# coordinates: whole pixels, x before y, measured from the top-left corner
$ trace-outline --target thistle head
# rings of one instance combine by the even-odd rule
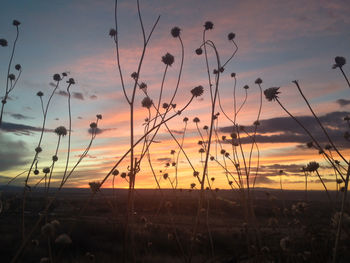
[[[198,97],[202,95],[204,91],[204,90],[203,86],[199,85],[201,86],[198,86],[192,89],[191,92],[194,97]]]
[[[235,38],[235,34],[231,32],[228,34],[228,40],[230,41],[234,39]]]
[[[113,29],[110,29],[109,34],[110,37],[115,37],[117,33],[115,29],[111,28]]]
[[[6,39],[0,39],[0,46],[4,47],[8,46],[8,43]]]
[[[13,20],[13,23],[12,24],[17,27],[21,24],[18,20]]]
[[[179,37],[180,35],[181,29],[178,27],[173,27],[171,30],[171,35],[175,38]]]
[[[256,82],[254,83],[259,85],[263,83],[261,82],[263,82],[261,78],[258,78],[254,81]]]
[[[270,101],[275,100],[279,97],[277,95],[281,92],[277,91],[279,90],[279,87],[273,87],[266,89],[264,92],[264,94],[267,100]]]
[[[58,73],[54,74],[53,79],[55,81],[60,81],[61,79],[61,78],[60,74],[56,74]]]
[[[141,105],[142,103],[142,107],[144,107],[148,109],[150,109],[153,103],[153,101],[148,97],[146,97],[142,100]]]
[[[195,51],[197,55],[201,55],[203,52],[204,51],[200,48],[197,48]]]
[[[206,21],[204,25],[205,30],[212,30],[214,25],[211,21]]]
[[[335,56],[335,65],[334,63],[333,68],[337,68],[337,67],[341,68],[346,64],[346,60],[345,58],[341,56],[337,56],[336,58]]]
[[[170,66],[174,63],[174,56],[169,53],[167,53],[163,56],[162,57],[161,61],[162,59],[162,61],[165,65]]]
[[[53,131],[59,136],[66,136],[67,134],[67,130],[64,126],[60,126],[58,127]]]

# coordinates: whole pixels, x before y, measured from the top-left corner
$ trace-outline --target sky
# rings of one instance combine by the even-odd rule
[[[232,43],[227,40],[227,33],[234,32],[238,50],[220,77],[220,97],[223,108],[229,116],[233,116],[233,93],[234,81],[230,74],[235,71],[237,78],[237,105],[244,100],[244,86],[248,85],[248,99],[237,118],[238,124],[245,126],[247,131],[253,131],[259,107],[259,88],[254,82],[258,77],[263,80],[262,88],[280,87],[280,100],[287,109],[300,119],[323,145],[328,143],[292,81],[298,80],[304,93],[344,156],[349,156],[349,147],[343,137],[347,127],[343,119],[350,111],[350,91],[339,70],[331,68],[337,55],[350,59],[350,0],[329,1],[325,0],[293,1],[269,0],[209,1],[196,0],[190,1],[151,0],[139,2],[145,29],[147,34],[160,14],[160,19],[149,42],[139,79],[146,83],[148,94],[157,102],[165,66],[160,59],[168,52],[175,56],[175,62],[167,71],[162,102],[168,102],[175,88],[181,60],[181,47],[178,40],[169,35],[174,25],[180,28],[185,51],[184,67],[175,101],[178,107],[184,106],[191,96],[190,90],[199,85],[204,86],[204,96],[195,99],[181,115],[171,120],[168,125],[178,140],[182,138],[184,126],[183,117],[189,118],[185,133],[184,148],[196,170],[203,171],[198,142],[200,136],[192,119],[198,116],[200,129],[205,137],[204,125],[209,125],[211,102],[204,56],[195,55],[195,50],[202,44],[203,24],[211,20],[215,26],[205,34],[215,44],[223,62],[235,51]],[[0,69],[1,97],[5,91],[7,68],[16,31],[12,23],[13,18],[21,21],[20,32],[13,63],[22,65],[23,72],[5,107],[3,122],[0,132],[0,183],[5,184],[13,177],[29,169],[38,144],[43,117],[37,92],[42,91],[45,105],[54,87],[53,74],[65,72],[77,83],[71,87],[72,138],[70,170],[90,142],[89,124],[96,120],[96,113],[104,116],[99,122],[99,131],[86,158],[82,161],[67,183],[66,187],[88,187],[89,182],[102,180],[129,147],[130,126],[129,121],[129,107],[123,94],[116,61],[115,45],[108,31],[114,27],[114,0],[11,1],[3,0],[0,12],[0,38],[8,39],[9,47],[0,47]],[[268,102],[264,97],[257,136],[259,151],[259,171],[255,186],[279,188],[281,181],[284,189],[304,189],[305,178],[300,169],[312,161],[320,162],[320,173],[330,190],[336,187],[334,172],[317,151],[304,147],[310,140],[276,102]],[[137,68],[142,49],[142,33],[138,19],[136,1],[118,1],[118,32],[122,70],[127,93],[131,94],[134,81],[130,76]],[[30,184],[34,185],[43,177],[42,168],[49,166],[57,145],[58,137],[53,131],[58,126],[68,126],[67,84],[63,81],[54,95],[49,107],[38,167],[40,174],[30,176]],[[170,181],[161,178],[167,172],[171,180],[175,179],[175,167],[166,167],[177,155],[180,150],[163,125],[150,149],[151,161],[162,188],[171,188]],[[142,137],[147,110],[140,105],[145,95],[137,88],[135,100],[135,138]],[[198,183],[189,164],[181,152],[178,165],[179,188],[189,188],[191,183]],[[220,165],[225,161],[220,155],[217,160],[209,164],[209,177],[215,177],[212,187],[229,188],[225,172]],[[146,157],[136,178],[136,188],[155,188],[156,184]],[[67,136],[62,138],[52,182],[57,185],[64,171],[68,140]],[[221,113],[218,119],[218,136],[229,136],[232,124]],[[322,189],[322,185],[313,173],[308,179],[310,189]],[[117,175],[114,186],[124,188],[129,184]],[[245,156],[249,155],[250,146],[248,138],[242,138]],[[126,173],[130,161],[127,157],[117,169]],[[254,171],[257,164],[257,152],[254,147],[251,166]],[[23,174],[11,184],[23,185]],[[222,141],[224,147],[229,151],[231,145]],[[234,167],[228,163],[228,170],[234,172]],[[104,187],[110,187],[112,183],[109,179]],[[215,142],[211,154],[216,155]],[[346,64],[343,71],[350,72]],[[210,52],[209,57],[212,63],[213,56]],[[171,150],[177,153],[171,156]],[[216,111],[221,111],[217,104]]]

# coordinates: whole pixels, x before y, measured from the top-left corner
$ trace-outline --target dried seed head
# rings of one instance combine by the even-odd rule
[[[11,81],[14,81],[16,77],[15,76],[14,74],[9,74],[8,77]]]
[[[4,47],[8,46],[8,43],[6,39],[0,39],[0,46]]]
[[[39,146],[35,148],[35,152],[38,153],[40,153],[42,150],[43,149]]]
[[[235,38],[235,34],[231,32],[231,33],[228,34],[228,40],[230,41],[234,39]]]
[[[279,87],[273,87],[266,89],[264,92],[264,94],[267,100],[270,101],[275,100],[279,97],[277,95],[281,92],[277,91],[279,90]]]
[[[19,71],[20,69],[21,71],[21,65],[20,64],[16,64],[15,67],[15,69]]]
[[[57,162],[58,161],[58,157],[59,156],[56,155],[52,156],[52,160],[53,162]]]
[[[67,82],[68,84],[73,85],[75,84],[75,80],[73,78],[69,78],[69,80]]]
[[[112,37],[116,36],[116,32],[117,33],[115,29],[111,28],[113,29],[110,29],[109,34],[110,37]]]
[[[213,24],[211,21],[206,21],[204,25],[205,30],[212,30],[214,25]]]
[[[98,114],[96,115],[97,119],[101,120],[102,119],[102,115],[100,114]]]
[[[49,167],[45,167],[44,169],[43,167],[43,173],[48,174],[46,173],[50,173],[50,168]]]
[[[179,37],[180,35],[181,29],[178,27],[173,27],[171,30],[171,35],[175,38]]]
[[[169,53],[166,53],[163,57],[162,55],[162,59],[161,59],[164,64],[170,66],[174,63],[174,56]]]
[[[342,67],[346,64],[346,60],[345,58],[341,56],[337,56],[336,58],[335,56],[335,64],[334,66],[342,68],[340,67]]]
[[[97,123],[96,122],[92,122],[91,124],[90,122],[90,128],[92,129],[96,129],[97,127]]]
[[[203,52],[204,51],[200,48],[197,48],[195,51],[197,55],[201,55]]]
[[[193,120],[193,122],[198,123],[200,122],[200,119],[197,117],[196,116]]]
[[[185,122],[187,122],[189,120],[186,116],[183,120]]]
[[[36,95],[40,97],[42,97],[44,95],[43,92],[39,91],[39,93],[38,91]]]
[[[120,172],[116,169],[114,170],[113,170],[112,174],[113,176],[117,176],[119,173]]]
[[[255,80],[255,84],[259,84],[257,85],[262,84],[262,79],[261,78],[258,78]]]
[[[198,86],[192,89],[191,92],[194,97],[198,97],[202,95],[204,91],[204,90],[203,86],[199,85],[201,86]]]
[[[58,236],[55,241],[56,244],[68,245],[72,243],[72,241],[70,237],[68,237],[70,236],[66,234],[62,234]]]
[[[17,27],[21,24],[18,20],[13,20],[13,25]]]
[[[58,127],[53,131],[59,136],[66,136],[67,134],[67,130],[64,126],[60,126]]]
[[[54,74],[53,79],[55,81],[60,81],[61,79],[61,78],[60,74]]]
[[[153,101],[148,97],[146,97],[142,100],[141,105],[142,103],[142,107],[144,107],[148,109],[150,109],[153,103]]]

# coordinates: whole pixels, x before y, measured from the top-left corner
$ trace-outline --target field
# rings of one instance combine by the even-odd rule
[[[203,210],[200,219],[203,223],[197,235],[194,245],[193,262],[322,262],[331,258],[334,233],[332,226],[332,210],[323,191],[308,191],[309,201],[304,203],[304,191],[286,191],[263,189],[255,189],[254,194],[256,215],[260,229],[263,244],[262,251],[256,252],[259,256],[252,259],[247,256],[255,253],[246,251],[247,225],[242,219],[242,210],[231,191],[222,190],[206,196],[210,210]],[[90,189],[65,189],[53,204],[47,216],[48,222],[59,221],[51,237],[52,255],[56,262],[118,262],[122,261],[123,241],[125,228],[127,190],[115,189],[115,196],[112,195],[112,189],[103,189],[89,203]],[[136,191],[135,206],[135,222],[132,224],[134,239],[131,249],[136,262],[183,262],[183,257],[187,257],[189,252],[191,233],[193,227],[198,199],[198,191],[181,190],[162,190],[163,194],[156,190],[141,190]],[[5,210],[1,217],[0,253],[2,262],[9,262],[18,248],[22,236],[19,230],[20,218],[21,189],[9,188],[3,196]],[[45,234],[39,229],[33,234],[31,243],[24,251],[20,262],[40,262],[47,249],[47,240]],[[25,215],[28,226],[33,226],[43,208],[44,191],[37,190],[28,197]],[[341,258],[339,262],[348,262],[350,254],[346,249],[349,239],[346,233],[342,239]],[[61,244],[53,242],[61,233],[70,233],[72,244]],[[214,245],[212,250],[208,233],[210,233]],[[281,241],[288,236],[287,242]]]

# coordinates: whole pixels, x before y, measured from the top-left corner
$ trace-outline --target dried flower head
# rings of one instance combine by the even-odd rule
[[[58,73],[54,74],[53,79],[55,81],[60,81],[61,79],[61,78],[60,74],[56,74]]]
[[[92,122],[91,124],[90,122],[90,128],[92,129],[96,129],[97,127],[97,123],[96,122]]]
[[[196,87],[191,90],[191,92],[194,97],[198,97],[202,95],[204,91],[204,90],[203,86],[200,85]]]
[[[211,156],[210,159],[212,161],[214,161],[215,160],[214,156]]]
[[[36,95],[40,97],[42,97],[44,95],[43,92],[39,91],[39,93],[38,91]]]
[[[66,136],[67,134],[67,130],[64,126],[60,126],[58,127],[53,131],[59,136]]]
[[[39,174],[39,170],[35,169],[34,172],[35,175],[38,175]]]
[[[127,174],[124,172],[122,172],[120,176],[122,177],[120,178],[126,178]]]
[[[168,173],[164,173],[163,176],[164,179],[166,180],[168,177]]]
[[[169,108],[169,104],[167,103],[163,103],[162,108],[164,109],[168,109]]]
[[[233,132],[230,134],[230,135],[232,139],[236,139],[237,137],[237,133]]]
[[[58,156],[57,155],[53,155],[52,157],[52,161],[55,162],[59,161],[58,160]]]
[[[228,35],[228,40],[230,41],[234,39],[235,38],[235,34],[232,32],[231,31]]]
[[[338,67],[341,68],[346,64],[346,60],[345,58],[341,56],[337,56],[336,58],[335,56],[335,63],[333,67],[334,68]]]
[[[278,98],[277,94],[281,93],[277,90],[279,90],[279,87],[273,87],[266,89],[264,92],[264,94],[267,100],[269,101],[276,100]]]
[[[137,72],[133,72],[131,75],[131,79],[132,77],[135,81],[138,77],[138,73]]]
[[[171,150],[170,154],[173,155],[175,154],[175,150]]]
[[[139,85],[139,88],[142,90],[146,90],[147,88],[147,84],[143,82]]]
[[[262,82],[263,82],[261,78],[257,78],[255,81],[255,84],[259,84],[257,85],[262,84]]]
[[[193,174],[193,176],[197,177],[198,175],[199,177],[199,172],[198,171],[194,171]]]
[[[75,80],[73,78],[69,78],[69,80],[67,82],[68,84],[73,85],[75,84]]]
[[[200,148],[199,151],[199,153],[205,153],[205,150],[202,148]]]
[[[236,73],[232,72],[234,73],[231,73],[231,77],[234,78],[236,77]]]
[[[201,55],[203,52],[204,51],[200,48],[197,48],[195,51],[197,55]]]
[[[306,170],[310,172],[314,172],[319,168],[319,164],[316,162],[309,162],[309,163],[306,168]]]
[[[112,37],[116,36],[116,32],[117,33],[115,29],[111,28],[113,29],[110,29],[109,34],[110,37]]]
[[[41,227],[41,233],[46,236],[53,236],[55,231],[54,226],[50,223],[46,223],[45,225]]]
[[[193,120],[194,123],[199,123],[200,121],[201,120],[197,117],[196,116]]]
[[[35,152],[38,153],[40,153],[42,150],[43,149],[39,146],[35,148]]]
[[[195,183],[191,183],[190,187],[191,185],[191,189],[192,189],[197,185]]]
[[[48,174],[46,173],[50,173],[50,168],[49,167],[45,167],[44,169],[43,167],[43,173]]]
[[[206,124],[203,128],[204,130],[208,130],[208,126]]]
[[[68,245],[72,243],[72,241],[70,237],[66,234],[62,234],[58,236],[55,241],[56,244]]]
[[[21,71],[21,67],[22,68],[20,64],[16,64],[15,67],[15,69],[19,71],[20,69]]]
[[[8,46],[8,43],[6,39],[0,39],[0,46],[4,47]]]
[[[204,25],[205,30],[212,30],[214,25],[213,24],[211,21],[206,21]]]
[[[17,27],[21,24],[18,20],[13,20],[13,25]]]
[[[9,79],[12,81],[16,80],[15,79],[15,75],[13,74],[9,74],[8,76],[8,80]]]
[[[171,66],[174,62],[174,56],[169,53],[167,53],[163,56],[162,57],[161,61],[166,65]]]
[[[246,85],[243,87],[245,90],[249,89],[249,87],[250,86]]]
[[[148,109],[150,109],[153,103],[153,101],[148,97],[146,97],[142,100],[141,105],[142,103],[142,107],[144,107]]]
[[[101,184],[100,182],[89,182],[90,189],[91,189],[93,193],[95,193],[99,191],[100,190]]]
[[[171,35],[175,38],[179,37],[180,35],[181,29],[178,27],[173,27],[171,30]]]

